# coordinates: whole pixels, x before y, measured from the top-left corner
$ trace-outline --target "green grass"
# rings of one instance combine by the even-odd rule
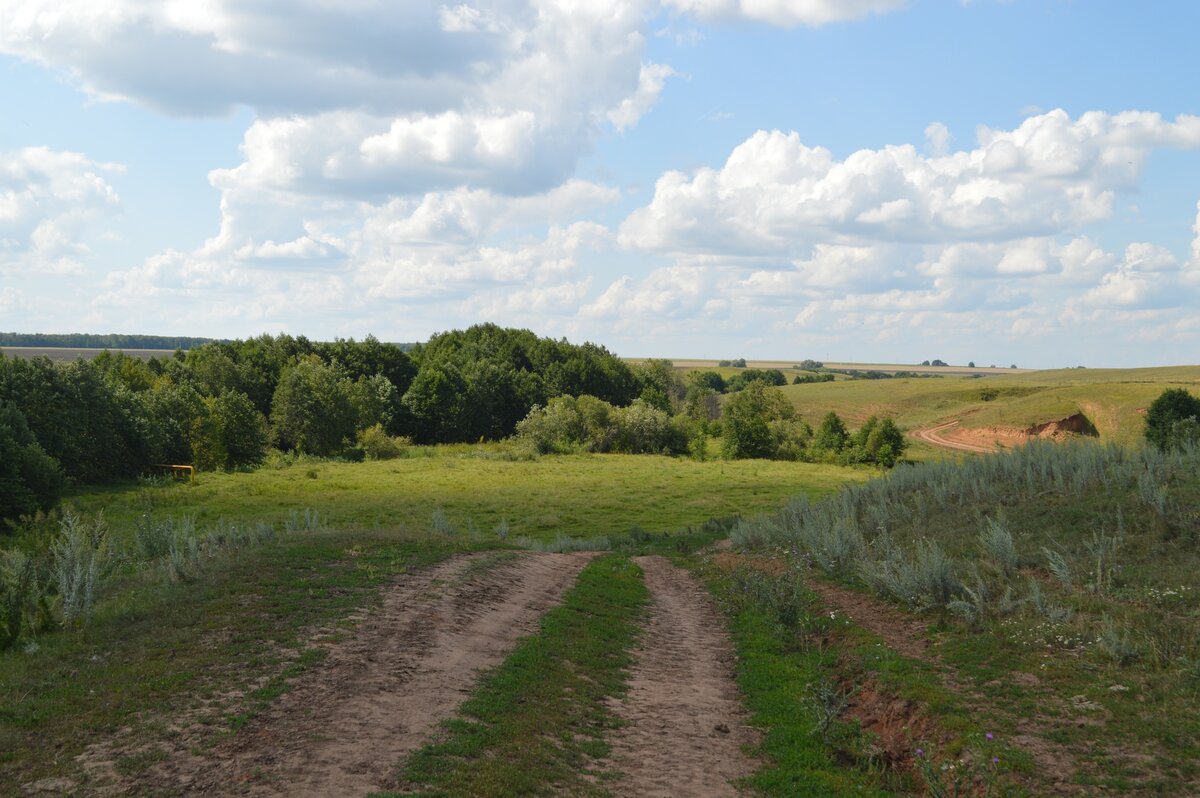
[[[508,521],[510,540],[522,536],[538,539],[616,535],[636,526],[653,531],[696,526],[711,518],[768,510],[797,494],[820,497],[849,482],[864,481],[870,472],[825,465],[764,461],[705,461],[645,455],[597,455],[547,456],[531,461],[492,460],[493,447],[448,446],[426,451],[432,456],[364,463],[315,462],[234,474],[204,473],[192,484],[183,483],[162,487],[127,486],[84,490],[68,499],[87,511],[103,508],[112,526],[127,529],[144,510],[175,515],[194,514],[201,525],[218,520],[282,520],[291,509],[311,507],[319,511],[323,525],[390,529],[399,532],[428,530],[433,513],[440,509],[448,521],[465,531],[472,523],[486,536],[503,520]]]
[[[404,793],[428,796],[507,796],[541,794],[603,794],[592,763],[606,754],[603,734],[617,722],[604,706],[604,698],[622,693],[633,643],[648,595],[639,568],[624,556],[605,555],[588,564],[562,603],[544,616],[539,633],[522,639],[504,663],[485,677],[454,720],[446,725],[445,738],[412,754],[403,770]]]
[[[1167,387],[1183,387],[1195,393],[1200,389],[1200,366],[1142,369],[1072,369],[1033,372],[973,379],[958,378],[866,380],[787,386],[780,389],[806,419],[815,426],[827,412],[838,412],[853,428],[872,415],[890,416],[906,429],[916,429],[960,418],[964,427],[1003,427],[1024,428],[1082,412],[1093,422],[1102,439],[1129,444],[1141,438],[1142,416],[1138,409],[1144,409]]]
[[[14,792],[26,781],[72,773],[72,758],[90,741],[106,739],[123,726],[133,726],[131,737],[150,746],[119,764],[134,773],[154,763],[155,721],[192,710],[226,691],[245,693],[225,704],[211,721],[213,736],[232,732],[286,688],[288,677],[316,663],[320,650],[305,647],[313,627],[337,627],[356,610],[378,600],[380,588],[397,574],[460,551],[505,546],[491,532],[503,518],[509,525],[508,545],[523,535],[550,541],[562,535],[590,538],[608,534],[617,550],[689,551],[725,533],[721,526],[704,524],[710,517],[775,506],[794,493],[822,496],[848,481],[862,481],[867,473],[843,468],[767,462],[701,462],[646,456],[572,456],[513,462],[495,458],[496,447],[457,447],[428,450],[426,457],[375,463],[308,462],[250,473],[202,474],[195,484],[135,485],[81,491],[71,501],[88,512],[104,509],[119,549],[129,546],[135,520],[145,511],[161,515],[195,514],[201,532],[221,518],[236,522],[281,522],[294,509],[318,508],[324,532],[282,533],[282,542],[240,549],[208,563],[194,582],[168,582],[158,569],[125,567],[104,586],[95,621],[81,632],[42,632],[30,654],[20,647],[0,654],[0,795]],[[430,531],[431,516],[439,508],[461,534],[441,536]]]
[[[851,489],[815,509],[795,507],[762,526],[744,524],[733,536],[750,547],[794,549],[820,563],[826,560],[824,549],[845,530],[858,530],[857,553],[828,567],[843,584],[866,589],[862,579],[882,562],[911,562],[934,561],[922,553],[926,541],[935,541],[951,559],[951,578],[973,588],[983,579],[991,596],[986,614],[969,620],[940,608],[928,593],[907,604],[926,607],[939,641],[932,651],[952,670],[957,688],[985,699],[972,702],[973,716],[1009,741],[1022,732],[1060,746],[1073,763],[1059,766],[1083,781],[1129,795],[1193,795],[1200,772],[1200,584],[1195,576],[1200,569],[1200,474],[1195,453],[1167,456],[1084,443],[1076,446],[1042,445],[954,464],[929,464],[895,473],[875,483]],[[985,516],[1002,520],[1016,546],[1016,570],[1006,576],[986,554],[979,538]],[[1074,572],[1070,586],[1063,586],[1051,572],[1044,549],[1060,552]],[[1121,541],[1098,562],[1094,548],[1099,539]],[[1160,506],[1148,500],[1146,486],[1167,497]],[[1006,609],[1000,599],[1007,588],[1015,601]],[[1035,585],[1045,607],[1035,602]]]

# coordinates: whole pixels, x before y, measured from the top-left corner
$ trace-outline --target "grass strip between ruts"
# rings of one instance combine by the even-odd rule
[[[445,738],[414,753],[402,770],[403,794],[434,796],[505,796],[529,794],[603,794],[602,777],[591,765],[608,752],[602,736],[617,723],[605,708],[603,698],[623,693],[633,645],[648,596],[640,568],[622,555],[606,555],[591,561],[561,604],[544,615],[539,633],[522,639],[504,663],[483,678],[472,697],[461,707],[459,717],[447,723]]]

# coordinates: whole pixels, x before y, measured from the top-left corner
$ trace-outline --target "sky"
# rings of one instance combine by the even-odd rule
[[[1200,4],[1190,0],[737,0],[481,0],[447,3],[382,0],[0,0],[0,330],[243,337],[268,332],[409,342],[483,321],[604,345],[621,355],[913,363],[927,359],[1040,368],[1200,363],[1200,47]]]

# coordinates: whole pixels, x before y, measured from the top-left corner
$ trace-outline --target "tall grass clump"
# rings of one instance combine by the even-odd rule
[[[515,542],[519,547],[533,551],[555,553],[586,552],[609,551],[613,548],[611,539],[606,536],[592,538],[570,537],[561,535],[550,541],[535,540],[527,537],[521,537]]]
[[[36,561],[19,550],[0,550],[0,650],[8,649],[49,625],[50,611],[46,595],[40,583]]]
[[[985,520],[985,525],[979,536],[980,545],[985,555],[1005,578],[1011,577],[1018,568],[1019,560],[1012,535],[1004,521],[999,519],[989,517]]]
[[[299,532],[312,532],[319,531],[321,527],[320,516],[317,510],[310,508],[306,508],[301,511],[291,510],[285,521],[285,531],[292,533]]]
[[[1170,621],[1171,612],[1157,609],[1145,599],[1158,586],[1183,584],[1200,564],[1193,541],[1200,536],[1200,517],[1194,509],[1200,496],[1200,448],[1191,446],[1163,451],[1148,447],[1122,447],[1090,441],[1063,443],[1035,441],[1017,449],[979,457],[900,466],[884,476],[845,489],[817,503],[799,499],[770,516],[741,520],[731,537],[740,550],[788,552],[803,565],[815,567],[845,581],[858,581],[885,598],[914,610],[940,610],[974,628],[1028,608],[1028,614],[1051,624],[1096,625],[1110,603],[1120,600],[1140,608],[1135,624],[1157,629]],[[1151,660],[1173,663],[1184,655],[1171,638],[1143,642]],[[1120,635],[1110,629],[1096,647],[1118,662],[1130,661]],[[1187,603],[1185,617],[1194,619],[1197,608]],[[1020,545],[1030,546],[1025,560]],[[1092,617],[1075,619],[1077,611]]]
[[[63,626],[82,626],[90,620],[93,613],[102,570],[109,556],[108,539],[108,527],[101,512],[89,519],[68,510],[63,513],[58,535],[51,547],[51,578],[60,600],[60,609]]]
[[[943,607],[963,595],[963,585],[956,573],[955,563],[935,541],[924,539],[918,541],[912,551],[906,554],[897,546],[889,546],[879,559],[863,559],[859,566],[859,573],[864,582],[878,593],[917,610]]]

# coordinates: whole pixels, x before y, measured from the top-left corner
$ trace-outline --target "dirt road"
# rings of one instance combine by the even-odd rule
[[[489,554],[457,557],[397,583],[378,608],[362,621],[349,639],[335,645],[324,662],[306,675],[265,712],[207,755],[173,760],[156,768],[156,787],[216,795],[352,796],[387,788],[404,756],[428,741],[437,724],[452,715],[471,690],[480,671],[499,664],[518,638],[535,631],[541,615],[559,602],[591,555],[523,554],[504,562],[488,562]]]
[[[758,741],[756,732],[746,725],[748,718],[734,680],[735,652],[726,632],[725,622],[704,587],[690,574],[661,556],[635,558],[644,573],[652,601],[649,620],[632,668],[628,694],[610,707],[626,724],[611,737],[613,768],[623,774],[611,788],[616,796],[688,796],[692,798],[714,798],[739,794],[729,781],[751,774],[758,764],[741,749]]]
[[[916,438],[941,448],[952,450],[979,453],[993,453],[997,450],[995,446],[990,447],[958,441],[946,438],[941,434],[959,425],[957,420],[926,429],[913,431],[912,435]]]

